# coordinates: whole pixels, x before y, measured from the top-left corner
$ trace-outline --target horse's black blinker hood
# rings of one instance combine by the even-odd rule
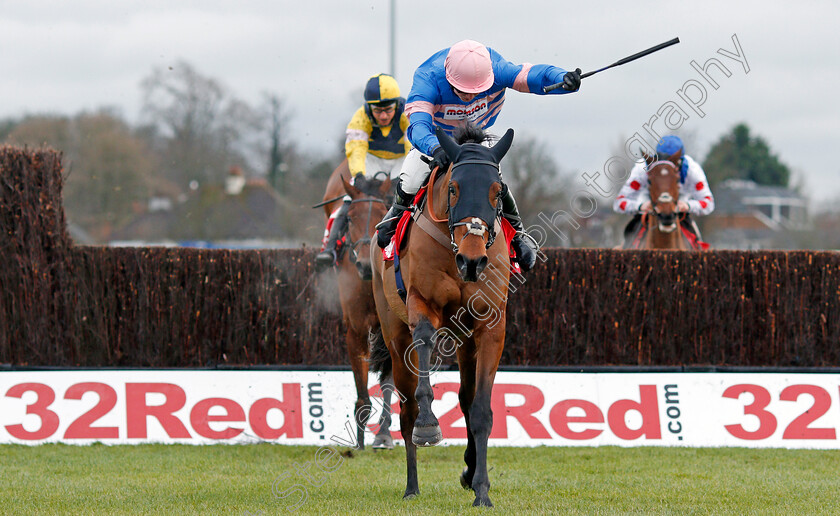
[[[494,225],[497,214],[497,208],[492,205],[488,194],[493,182],[500,182],[499,165],[493,162],[490,149],[479,144],[467,143],[461,147],[458,161],[454,163],[450,181],[458,183],[459,189],[459,195],[457,203],[450,207],[450,222],[456,222],[468,218],[477,217],[490,227]]]
[[[493,183],[501,183],[499,163],[511,145],[514,130],[509,129],[501,139],[492,147],[486,147],[478,143],[465,143],[460,145],[437,126],[436,134],[442,147],[453,164],[450,182],[458,182],[459,192],[457,203],[453,206],[449,204],[449,196],[447,196],[449,226],[451,238],[456,226],[466,225],[470,233],[481,234],[481,225],[471,219],[479,219],[483,224],[483,228],[490,234],[486,244],[488,248],[495,241],[495,221],[500,211],[490,203],[489,193]],[[453,240],[453,248],[457,250],[457,246]],[[459,222],[469,218],[469,222]]]

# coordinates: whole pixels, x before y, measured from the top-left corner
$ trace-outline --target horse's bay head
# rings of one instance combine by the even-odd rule
[[[677,226],[677,204],[679,197],[679,171],[677,165],[670,160],[661,160],[648,164],[648,177],[650,198],[654,213],[658,219],[660,231],[669,232],[674,231]]]
[[[349,221],[347,229],[346,238],[350,260],[357,269],[360,279],[366,281],[372,278],[372,268],[369,250],[372,236],[376,229],[376,224],[384,217],[386,210],[385,196],[389,194],[391,183],[390,178],[384,181],[376,180],[367,180],[362,177],[355,184],[351,184],[342,177],[341,179],[345,190],[351,199],[350,205],[347,214]]]
[[[482,130],[468,125],[459,135],[460,143],[436,127],[437,138],[452,163],[448,177],[447,192],[448,223],[452,240],[455,244],[455,259],[459,274],[464,281],[476,281],[489,261],[487,251],[496,240],[495,223],[501,209],[501,196],[503,187],[499,170],[499,163],[509,149],[513,138],[513,130],[509,129],[497,143],[490,148],[480,143],[487,138]]]

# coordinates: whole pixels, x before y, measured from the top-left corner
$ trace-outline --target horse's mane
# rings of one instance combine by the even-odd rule
[[[468,121],[465,125],[456,128],[453,134],[454,138],[458,144],[471,143],[477,143],[479,144],[492,138],[491,136],[474,124]]]
[[[371,179],[373,180],[368,180],[365,184],[364,192],[370,195],[379,195],[379,190],[383,183],[383,181],[375,179]]]
[[[380,189],[384,181],[377,179],[366,179],[366,180],[360,184],[356,183],[355,187],[363,193],[369,196],[381,198],[382,196]]]

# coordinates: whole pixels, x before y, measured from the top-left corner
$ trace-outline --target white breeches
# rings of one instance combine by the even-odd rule
[[[396,179],[399,174],[406,158],[405,156],[394,159],[386,159],[378,157],[368,152],[365,161],[366,178],[371,179],[379,172],[386,172],[392,180]]]

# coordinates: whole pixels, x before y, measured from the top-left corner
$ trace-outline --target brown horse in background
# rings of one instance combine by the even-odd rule
[[[491,393],[505,338],[505,314],[510,272],[509,252],[504,238],[495,238],[500,228],[500,196],[503,188],[498,164],[510,146],[514,134],[511,129],[491,148],[481,145],[487,136],[479,129],[469,126],[458,136],[462,146],[438,129],[437,137],[453,165],[437,180],[431,178],[427,201],[405,236],[407,240],[400,254],[400,265],[407,293],[405,304],[398,295],[392,262],[385,262],[379,249],[372,249],[374,295],[384,338],[378,345],[388,347],[385,354],[382,349],[372,351],[372,357],[384,357],[383,361],[372,360],[374,369],[384,373],[392,369],[397,392],[401,401],[400,422],[406,448],[407,480],[404,498],[411,498],[419,493],[415,447],[436,445],[442,437],[438,421],[431,409],[433,393],[430,381],[430,354],[436,344],[444,355],[457,354],[461,379],[459,402],[467,425],[468,443],[464,458],[467,465],[461,475],[461,484],[475,492],[474,506],[491,506],[487,465],[488,438],[492,427]]]
[[[665,249],[686,250],[691,249],[680,227],[682,219],[686,215],[678,213],[677,204],[679,197],[679,181],[680,175],[679,168],[676,162],[669,159],[655,161],[655,157],[646,155],[644,157],[647,164],[650,200],[652,208],[651,212],[643,214],[642,221],[646,228],[645,234],[638,249]],[[676,155],[673,159],[678,160],[680,155]]]
[[[364,449],[364,434],[368,418],[373,411],[368,391],[370,340],[380,333],[371,285],[370,243],[376,225],[384,216],[387,210],[387,199],[391,194],[391,180],[367,180],[364,192],[349,183],[349,170],[346,159],[331,175],[324,197],[324,211],[327,219],[344,202],[343,197],[348,194],[352,198],[348,214],[349,222],[337,269],[339,296],[342,312],[348,356],[353,373],[357,394],[354,414],[357,426],[357,444],[359,449]],[[374,439],[373,448],[393,449],[393,442],[389,429],[391,422],[390,412],[392,387],[387,380],[380,386],[384,398],[378,431]]]

